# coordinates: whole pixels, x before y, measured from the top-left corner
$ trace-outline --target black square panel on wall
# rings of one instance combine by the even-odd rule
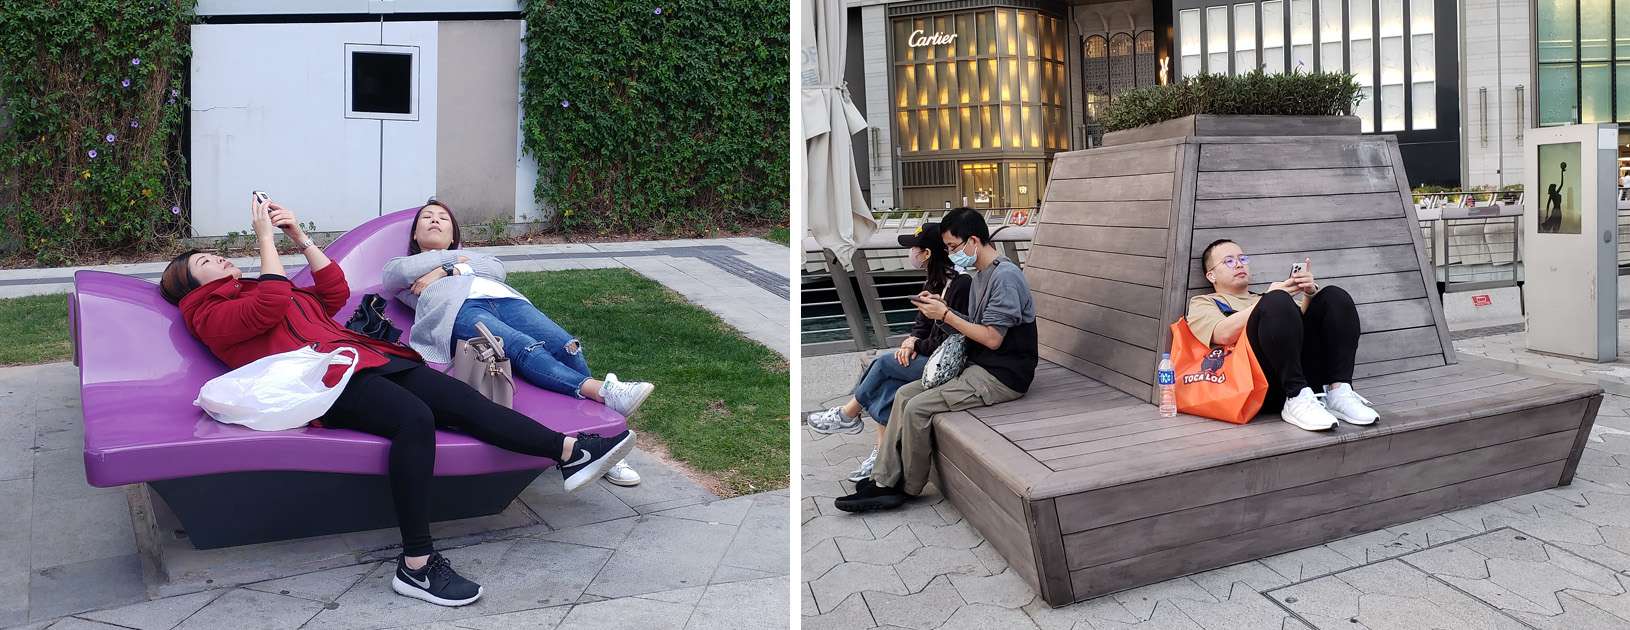
[[[412,81],[413,59],[411,54],[351,51],[351,93],[352,111],[360,113],[412,114]]]

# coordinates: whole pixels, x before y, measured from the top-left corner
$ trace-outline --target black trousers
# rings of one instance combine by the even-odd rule
[[[451,428],[504,449],[559,461],[565,436],[520,413],[494,403],[462,381],[421,364],[391,372],[400,365],[395,363],[378,373],[358,372],[322,420],[325,426],[358,430],[390,439],[389,472],[393,500],[406,556],[429,555],[433,550],[429,527],[430,487],[435,459],[435,429]]]
[[[1272,291],[1263,296],[1253,310],[1247,322],[1247,335],[1270,386],[1263,408],[1266,413],[1280,410],[1287,395],[1294,395],[1306,386],[1320,392],[1325,385],[1352,381],[1361,323],[1351,296],[1340,287],[1326,286],[1313,295],[1305,315],[1289,294],[1283,291]]]

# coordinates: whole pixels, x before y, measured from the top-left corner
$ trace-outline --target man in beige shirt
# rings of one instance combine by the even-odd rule
[[[1379,415],[1350,387],[1361,325],[1351,296],[1339,287],[1319,287],[1310,270],[1310,259],[1285,280],[1271,283],[1266,294],[1250,293],[1250,259],[1235,242],[1223,238],[1208,245],[1202,253],[1202,264],[1215,292],[1190,299],[1186,317],[1190,329],[1201,342],[1213,345],[1234,345],[1243,333],[1260,363],[1270,387],[1263,411],[1279,411],[1283,420],[1306,430],[1330,430],[1339,419],[1357,425],[1370,425]]]

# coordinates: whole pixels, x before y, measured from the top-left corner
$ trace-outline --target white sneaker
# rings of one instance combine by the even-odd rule
[[[878,454],[878,449],[873,449],[868,458],[862,461],[859,467],[847,477],[848,481],[858,483],[860,480],[868,478],[872,475]]]
[[[842,413],[841,407],[834,407],[827,410],[809,414],[806,419],[806,423],[814,432],[828,434],[842,433],[849,434],[859,434],[863,428],[863,422],[858,416],[852,417],[847,416]]]
[[[605,473],[604,478],[611,483],[616,485],[628,487],[638,485],[641,480],[639,474],[626,463],[626,459],[622,459],[612,466],[612,468]]]
[[[1322,394],[1327,411],[1333,416],[1354,425],[1371,425],[1378,419],[1379,415],[1369,404],[1368,400],[1356,393],[1349,384],[1342,384],[1336,388],[1326,387],[1326,392]]]
[[[629,382],[621,382],[614,373],[608,373],[602,387],[601,394],[605,405],[616,411],[627,419],[632,417],[654,390],[654,385],[644,382],[633,381]]]
[[[1286,400],[1280,414],[1283,420],[1305,430],[1314,431],[1330,430],[1336,426],[1338,420],[1325,409],[1324,405],[1310,388],[1304,387],[1297,396]]]

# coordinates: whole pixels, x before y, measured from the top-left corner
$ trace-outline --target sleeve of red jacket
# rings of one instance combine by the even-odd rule
[[[261,276],[255,291],[232,298],[219,298],[212,296],[194,310],[189,322],[196,336],[208,345],[229,345],[248,340],[260,335],[283,322],[291,305],[292,284],[281,276],[266,274]]]
[[[313,291],[318,295],[327,316],[332,317],[341,310],[349,298],[350,290],[340,265],[335,262],[313,272],[314,283]]]

